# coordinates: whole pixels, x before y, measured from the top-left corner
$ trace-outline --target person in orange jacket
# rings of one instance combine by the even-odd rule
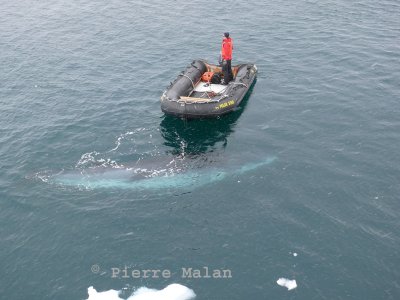
[[[229,32],[225,32],[224,34],[224,38],[222,42],[221,50],[222,64],[222,70],[224,78],[223,83],[223,84],[227,84],[230,82],[229,81],[233,80],[233,77],[231,65],[232,55],[233,45],[233,41],[231,37],[230,39]]]

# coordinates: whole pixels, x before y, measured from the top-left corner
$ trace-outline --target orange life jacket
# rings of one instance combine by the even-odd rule
[[[205,72],[202,76],[201,80],[206,82],[210,82],[214,74],[214,72]]]
[[[221,53],[222,55],[222,59],[227,60],[232,60],[233,41],[231,38],[230,38],[224,38],[222,42]]]

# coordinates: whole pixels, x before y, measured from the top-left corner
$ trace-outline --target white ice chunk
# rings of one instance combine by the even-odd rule
[[[195,298],[195,293],[190,289],[182,285],[178,284],[171,284],[161,290],[157,290],[151,289],[144,287],[139,288],[132,296],[127,299],[129,300],[189,300]]]
[[[89,296],[87,300],[124,300],[118,296],[120,292],[115,290],[110,290],[102,292],[97,292],[96,289],[94,289],[92,285],[88,289],[88,294]]]
[[[195,298],[196,296],[193,290],[190,289],[185,286],[178,284],[171,284],[161,290],[151,289],[145,287],[141,287],[134,292],[127,300],[190,300]],[[89,296],[87,300],[124,300],[119,297],[121,291],[111,290],[98,292],[92,286],[88,288],[88,294]]]
[[[292,280],[285,278],[280,278],[277,280],[277,284],[281,286],[285,287],[289,290],[295,289],[297,286],[296,280]]]

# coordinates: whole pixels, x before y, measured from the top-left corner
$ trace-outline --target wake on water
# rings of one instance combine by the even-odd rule
[[[83,154],[72,170],[63,170],[55,174],[49,174],[37,173],[35,177],[44,182],[64,187],[74,187],[80,189],[99,189],[110,188],[144,190],[177,189],[194,188],[220,181],[230,176],[240,175],[271,163],[277,158],[269,157],[257,162],[253,162],[242,165],[235,165],[229,161],[229,167],[222,166],[217,168],[213,162],[212,167],[207,167],[202,156],[192,155],[186,155],[184,151],[179,155],[168,155],[161,152],[157,144],[150,142],[142,142],[153,135],[144,128],[139,129],[121,134],[117,139],[113,148],[104,152],[94,151]]]

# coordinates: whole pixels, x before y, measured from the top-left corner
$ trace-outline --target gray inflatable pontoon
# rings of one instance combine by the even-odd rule
[[[186,118],[216,117],[227,113],[233,110],[239,105],[254,82],[257,74],[257,67],[253,64],[240,64],[232,67],[233,79],[226,85],[215,83],[214,77],[217,73],[217,78],[222,76],[222,71],[220,66],[210,64],[203,60],[195,60],[178,76],[164,92],[161,97],[161,109],[164,113],[181,117]]]

